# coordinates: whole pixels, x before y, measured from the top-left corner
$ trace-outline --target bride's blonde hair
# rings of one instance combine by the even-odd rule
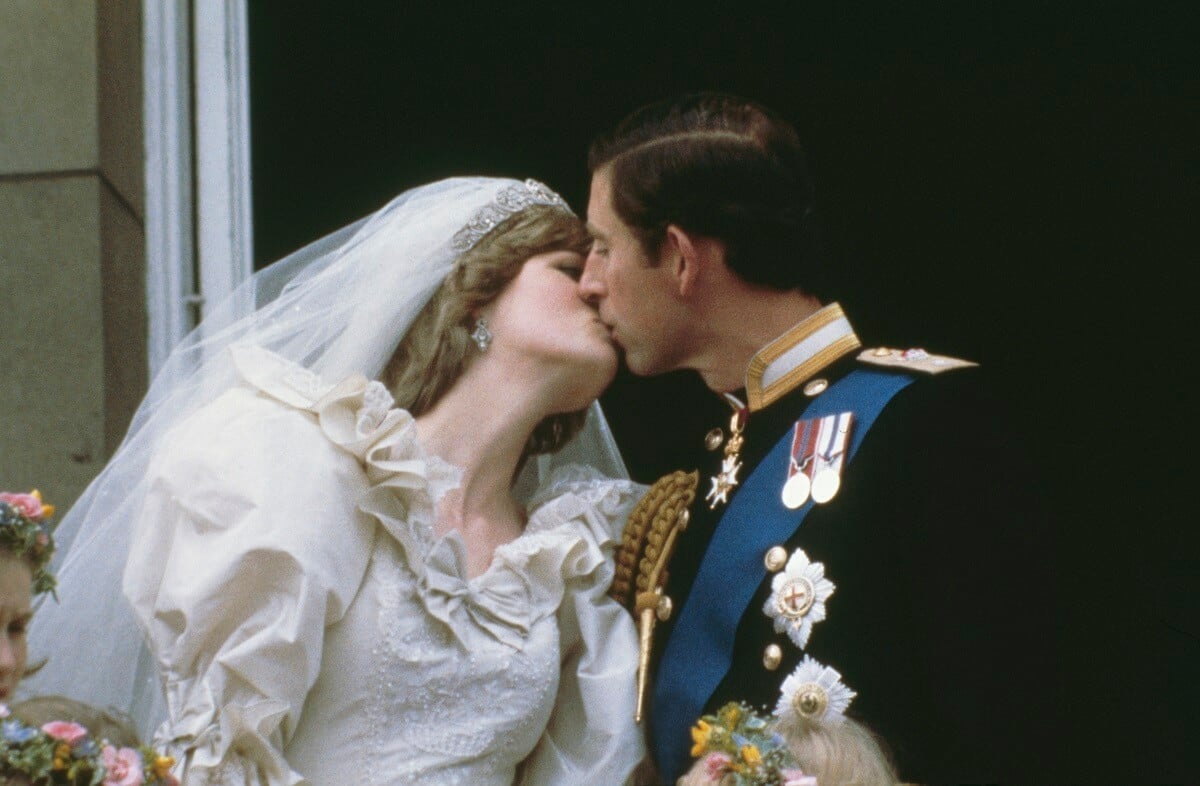
[[[586,255],[590,239],[581,220],[562,209],[536,204],[504,220],[457,260],[451,272],[411,326],[384,369],[382,377],[399,406],[418,416],[433,406],[460,377],[475,347],[471,338],[478,310],[495,299],[518,274],[528,258],[552,251],[569,250]],[[586,408],[575,412],[546,417],[534,430],[525,448],[525,456],[556,451],[581,429],[586,416]]]

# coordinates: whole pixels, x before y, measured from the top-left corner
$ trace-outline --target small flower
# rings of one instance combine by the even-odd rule
[[[841,674],[834,669],[823,665],[806,655],[794,672],[783,683],[775,714],[784,733],[801,734],[811,723],[839,723],[856,693],[841,683]]]
[[[733,760],[726,754],[719,752],[715,752],[707,755],[703,760],[706,775],[712,780],[718,780],[729,770]]]
[[[39,491],[35,489],[27,494],[6,492],[0,493],[0,501],[6,502],[16,509],[18,513],[32,520],[38,520],[54,515],[54,506],[44,504]]]
[[[0,718],[6,718],[10,716],[11,712],[8,706],[4,703],[0,703]]]
[[[750,768],[756,768],[761,765],[762,761],[761,753],[756,745],[752,744],[748,744],[741,747],[740,754],[742,759]]]
[[[97,742],[91,738],[91,736],[74,745],[73,751],[75,758],[91,758],[97,756],[100,752],[100,748]]]
[[[124,748],[118,749],[111,745],[106,745],[101,752],[102,761],[105,769],[105,778],[102,786],[143,786],[143,764],[140,754],[132,748]]]
[[[721,708],[718,715],[723,725],[727,728],[731,729],[736,728],[742,717],[742,710],[738,704],[731,702]]]
[[[5,492],[0,494],[0,502],[6,502],[19,515],[31,519],[35,518],[37,513],[40,513],[41,507],[39,502],[29,494],[20,494]]]
[[[52,721],[41,726],[42,730],[51,737],[64,742],[71,746],[87,736],[88,732],[86,728],[77,723],[62,721]]]
[[[0,722],[0,734],[10,742],[18,744],[24,743],[37,736],[39,732],[38,729],[26,726],[16,719]]]
[[[835,585],[825,577],[824,566],[822,562],[811,562],[802,549],[797,549],[790,557],[784,569],[772,579],[772,591],[763,607],[764,613],[774,621],[775,633],[786,633],[793,644],[802,649],[806,646],[815,623],[824,620],[826,616],[826,602],[835,590]]]
[[[167,755],[159,755],[154,760],[152,767],[155,775],[160,778],[165,778],[170,775],[170,771],[175,763],[174,757]]]
[[[694,745],[691,751],[691,756],[696,757],[704,755],[707,750],[707,746],[712,728],[710,724],[702,719],[697,721],[696,725],[690,730]]]

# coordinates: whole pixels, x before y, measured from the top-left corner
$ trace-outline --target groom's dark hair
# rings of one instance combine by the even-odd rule
[[[827,274],[816,231],[812,182],[800,140],[792,125],[767,108],[741,97],[716,93],[694,93],[644,106],[623,119],[612,132],[597,139],[590,148],[588,163],[590,173],[606,168],[611,178],[613,208],[620,219],[632,228],[649,257],[656,260],[668,226],[675,225],[688,232],[720,240],[726,249],[726,263],[742,280],[782,290],[800,289],[822,300],[829,299]]]

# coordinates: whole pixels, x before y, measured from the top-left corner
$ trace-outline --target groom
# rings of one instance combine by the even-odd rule
[[[828,720],[844,710],[873,729],[890,746],[902,779],[924,783],[1033,781],[1046,772],[1056,698],[1053,592],[1049,579],[1050,532],[1038,528],[1037,501],[1026,491],[1027,479],[974,364],[913,348],[866,347],[835,300],[816,235],[812,185],[796,130],[769,109],[735,97],[702,93],[641,108],[593,144],[588,160],[592,178],[586,218],[595,240],[580,283],[638,376],[691,368],[731,406],[730,419],[695,437],[700,485],[668,568],[650,660],[649,732],[662,781],[672,782],[691,765],[689,729],[699,717],[734,699],[775,710],[785,680],[795,673],[782,703],[792,712]]]

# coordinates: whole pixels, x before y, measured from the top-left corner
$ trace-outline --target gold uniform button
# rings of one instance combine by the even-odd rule
[[[710,451],[715,451],[720,447],[724,439],[723,431],[719,428],[714,428],[707,433],[704,440],[706,449]]]
[[[806,396],[814,397],[825,391],[828,387],[828,381],[822,378],[818,378],[812,380],[805,384],[803,391]]]
[[[787,561],[787,553],[783,546],[774,546],[767,551],[764,558],[764,563],[768,571],[777,572],[783,568]]]
[[[892,350],[888,348],[884,347],[880,347],[873,350],[872,354],[877,357],[883,357],[888,356],[892,354]]]
[[[773,671],[777,669],[781,663],[783,655],[781,648],[775,644],[771,644],[766,647],[763,656],[763,667],[769,671]]]
[[[664,595],[659,598],[656,609],[656,615],[659,620],[665,622],[670,619],[673,609],[673,604],[670,597]]]

